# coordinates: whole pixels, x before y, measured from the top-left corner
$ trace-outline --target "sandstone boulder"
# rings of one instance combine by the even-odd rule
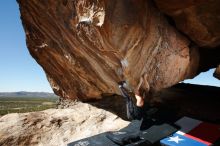
[[[184,33],[197,44],[201,47],[211,48],[218,47],[220,44],[220,9],[219,4],[220,6],[220,1],[218,0],[187,0],[183,1],[179,0],[155,0],[156,3],[160,10],[172,17],[175,22],[176,25],[179,30]]]
[[[140,0],[136,1],[130,0],[113,0],[109,1],[103,0],[77,0],[73,1],[61,0],[49,0],[45,1],[41,0],[18,0],[20,6],[21,16],[26,35],[28,48],[31,54],[43,68],[54,91],[58,95],[64,98],[73,99],[79,99],[85,101],[96,99],[100,99],[103,93],[119,93],[118,89],[117,82],[124,80],[128,82],[130,88],[134,90],[137,86],[141,77],[147,75],[145,82],[149,83],[151,90],[159,90],[173,85],[187,78],[191,78],[196,75],[199,63],[199,54],[197,48],[192,46],[189,40],[178,32],[174,27],[170,25],[164,16],[154,5],[152,1]],[[146,88],[142,85],[142,89]]]
[[[22,146],[27,145],[36,146],[65,146],[69,143],[74,141],[88,137],[101,133],[108,131],[116,131],[127,126],[130,122],[124,121],[117,116],[111,113],[84,103],[76,103],[67,109],[51,109],[39,112],[25,113],[20,114],[16,113],[6,115],[0,118],[0,146],[7,146],[11,145]]]
[[[220,64],[216,69],[214,73],[214,76],[220,80]]]

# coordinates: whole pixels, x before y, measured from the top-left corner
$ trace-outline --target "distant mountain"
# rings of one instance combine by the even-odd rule
[[[53,93],[43,92],[32,92],[21,91],[17,92],[0,92],[0,97],[59,97]]]

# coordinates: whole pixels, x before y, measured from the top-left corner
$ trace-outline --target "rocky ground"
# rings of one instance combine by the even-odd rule
[[[73,104],[67,109],[51,109],[39,112],[24,113],[20,114],[15,113],[6,115],[0,118],[0,146],[17,145],[22,146],[26,145],[51,146],[61,146],[77,140],[95,135],[103,132],[110,131],[118,130],[122,128],[128,126],[129,122],[123,120],[117,116],[109,112],[92,106],[88,104],[78,102]]]
[[[61,146],[78,140],[109,131],[116,131],[128,126],[130,122],[123,120],[125,117],[124,99],[116,94],[115,96],[107,97],[98,102],[94,101],[89,103],[85,103],[60,99],[58,105],[58,109],[51,109],[43,111],[19,114],[10,114],[0,117],[0,145],[6,146],[11,145],[20,145],[57,146]],[[218,87],[202,86],[186,84],[179,84],[169,89],[165,89],[155,95],[151,104],[160,109],[160,110],[169,112],[167,115],[172,118],[177,119],[183,116],[188,116],[197,119],[214,123],[220,123],[220,115],[219,110],[220,104],[219,99],[220,91]],[[162,119],[167,119],[167,116],[161,115],[157,115]],[[116,100],[116,98],[120,98],[120,100]],[[114,102],[119,101],[121,102]]]

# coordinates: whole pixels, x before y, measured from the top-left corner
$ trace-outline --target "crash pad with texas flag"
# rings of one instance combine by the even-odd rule
[[[183,117],[175,123],[177,125],[181,127],[182,128],[170,137],[168,137],[160,141],[161,144],[165,146],[210,146],[218,140],[220,139],[220,125],[210,123],[201,121],[187,117]]]

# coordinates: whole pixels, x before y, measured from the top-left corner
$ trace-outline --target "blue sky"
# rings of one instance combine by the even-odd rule
[[[220,80],[217,79],[213,77],[213,72],[214,74],[215,69],[210,69],[209,71],[201,73],[199,75],[192,79],[184,80],[184,83],[198,84],[203,85],[207,85],[216,86],[220,87]]]
[[[41,67],[40,67],[30,55],[26,47],[24,30],[23,30],[20,19],[20,15],[18,5],[15,0],[1,0],[0,3],[0,92],[23,91],[39,91],[52,92],[52,90]],[[209,85],[220,86],[220,81],[211,76],[215,70],[213,69],[205,73],[202,73],[198,76],[192,80],[183,81],[189,83],[202,84]]]
[[[0,3],[0,92],[9,91],[40,91],[53,92],[50,86],[42,69],[35,61],[30,55],[26,47],[24,30],[21,23],[19,10],[18,5],[15,0],[1,0]]]

